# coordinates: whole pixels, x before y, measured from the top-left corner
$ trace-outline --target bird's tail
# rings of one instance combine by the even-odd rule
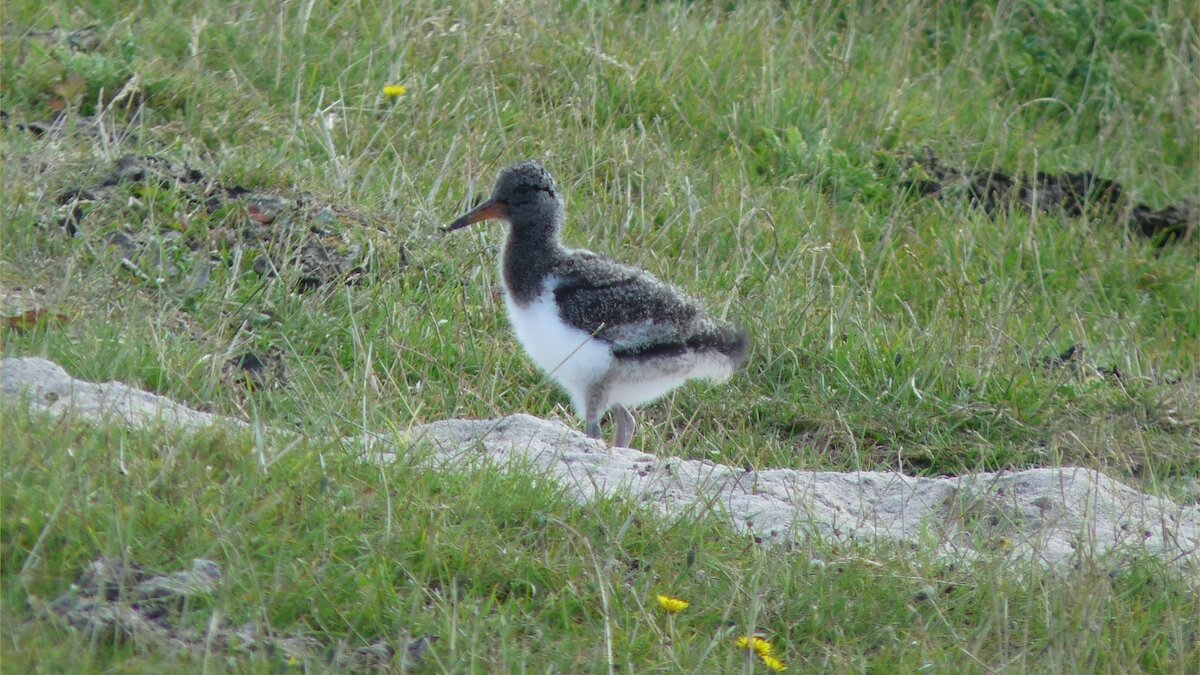
[[[711,321],[706,329],[687,342],[686,347],[693,349],[701,349],[714,350],[729,359],[729,374],[737,370],[745,363],[751,342],[747,332],[740,326]]]
[[[728,328],[724,333],[720,351],[731,360],[733,370],[739,369],[745,364],[751,342],[748,334],[743,327],[735,325]]]

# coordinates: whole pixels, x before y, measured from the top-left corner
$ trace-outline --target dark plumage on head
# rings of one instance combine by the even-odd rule
[[[557,226],[563,220],[564,206],[556,181],[540,162],[531,159],[505,168],[498,177],[491,200],[504,204],[508,214],[508,220],[515,226],[527,225],[536,227]]]
[[[540,162],[532,159],[504,168],[498,177],[491,198],[451,224],[445,229],[454,230],[482,220],[496,218],[506,220],[516,229],[532,233],[541,232],[555,240],[565,214],[564,205],[556,181]]]
[[[540,162],[536,160],[528,160],[523,162],[506,167],[498,175],[493,193],[493,198],[511,203],[515,201],[524,201],[538,192],[545,193],[557,199],[558,189],[556,181]]]

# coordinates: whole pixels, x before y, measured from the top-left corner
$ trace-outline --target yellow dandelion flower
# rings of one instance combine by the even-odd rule
[[[691,604],[684,600],[660,594],[656,596],[659,607],[667,613],[677,613],[686,609]]]
[[[403,96],[407,93],[407,88],[402,85],[389,85],[383,87],[383,94],[390,99],[396,99]]]
[[[759,654],[760,658],[766,667],[767,666],[771,671],[780,672],[786,670],[787,668],[786,664],[768,654]]]
[[[754,636],[741,636],[736,642],[736,646],[741,649],[752,650],[761,657],[769,655],[772,649],[772,645],[767,640]]]

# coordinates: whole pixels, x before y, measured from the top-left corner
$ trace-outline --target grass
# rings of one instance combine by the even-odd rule
[[[1183,581],[1152,560],[1135,560],[1116,571],[1090,565],[1062,579],[1039,570],[1015,571],[998,562],[960,568],[888,548],[866,552],[815,542],[788,553],[760,549],[712,517],[659,522],[621,499],[580,507],[536,477],[484,469],[451,474],[420,471],[420,457],[383,470],[359,463],[333,447],[311,444],[295,450],[263,472],[249,438],[211,433],[194,438],[112,429],[98,430],[11,414],[6,418],[4,651],[6,671],[141,670],[204,665],[126,644],[112,647],[25,618],[26,597],[53,598],[96,551],[121,552],[151,569],[168,571],[194,556],[221,560],[228,582],[210,604],[187,608],[184,616],[202,627],[214,609],[237,626],[247,622],[354,644],[401,634],[439,636],[428,670],[603,670],[610,635],[615,665],[622,670],[753,671],[733,642],[740,634],[764,631],[793,671],[911,671],[922,667],[951,673],[999,668],[1092,672],[1133,668],[1167,671],[1194,658],[1199,602]],[[214,660],[220,669],[266,671],[279,666],[278,658],[261,655]],[[685,612],[666,617],[652,600],[658,592],[691,599]],[[15,574],[38,539],[42,556],[26,573]]]
[[[928,475],[1067,464],[1095,467],[1149,492],[1186,500],[1200,472],[1200,289],[1195,241],[1157,248],[1110,219],[1010,212],[994,218],[963,203],[919,198],[904,187],[906,157],[930,147],[948,164],[1010,172],[1086,170],[1121,181],[1138,199],[1157,207],[1194,197],[1199,179],[1197,13],[1188,2],[984,3],[949,9],[912,1],[887,6],[688,3],[471,4],[396,3],[7,3],[3,45],[0,285],[42,289],[41,304],[67,321],[4,334],[3,356],[44,355],[84,380],[123,380],[201,408],[298,431],[310,445],[264,475],[239,436],[193,439],[56,425],[4,408],[3,644],[5,669],[144,670],[171,662],[171,657],[30,622],[27,596],[54,598],[96,554],[124,554],[163,573],[198,555],[220,560],[230,583],[210,607],[194,608],[357,645],[402,633],[439,635],[431,670],[600,668],[609,631],[618,668],[723,671],[750,668],[729,645],[736,631],[767,630],[794,670],[1163,670],[1197,659],[1195,595],[1153,561],[1138,561],[1111,576],[1097,567],[1055,578],[986,561],[967,571],[898,551],[840,551],[819,542],[787,556],[751,547],[710,517],[663,524],[616,501],[581,509],[530,475],[472,471],[451,475],[361,467],[318,439],[363,429],[387,430],[451,416],[489,417],[516,411],[568,418],[564,397],[514,348],[495,289],[499,226],[446,238],[436,231],[480,195],[504,163],[544,157],[568,195],[568,241],[641,266],[708,299],[715,311],[746,324],[756,343],[747,370],[722,387],[689,386],[643,411],[637,444],[650,452],[761,467],[896,469]],[[57,195],[94,184],[126,152],[184,159],[225,184],[313,199],[355,216],[337,220],[340,242],[364,250],[365,283],[297,294],[294,266],[264,277],[222,237],[247,222],[243,211],[190,208],[185,186],[126,186],[93,208],[76,239],[61,236]],[[16,128],[64,107],[134,133],[109,143],[81,130],[40,136]],[[164,279],[134,277],[107,243],[121,229],[154,234]],[[224,365],[246,351],[280,353],[287,377],[276,386],[246,388],[230,381]],[[688,612],[666,619],[649,602],[661,590],[693,600]],[[74,51],[52,27],[96,29],[99,48]],[[1042,365],[1073,344],[1085,347],[1082,368]],[[385,84],[405,84],[409,94],[392,103],[381,94]],[[18,575],[43,532],[43,558]],[[123,447],[127,475],[114,474],[113,447]],[[220,667],[273,669],[265,659]],[[937,601],[912,600],[932,584]],[[206,283],[193,273],[213,260]]]

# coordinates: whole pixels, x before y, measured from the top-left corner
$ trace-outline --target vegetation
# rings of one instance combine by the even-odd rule
[[[1200,179],[1200,19],[1193,4],[1180,1],[932,3],[521,3],[31,2],[5,3],[0,144],[0,279],[8,318],[33,301],[46,311],[28,322],[6,321],[2,356],[44,355],[84,380],[122,380],[196,407],[298,432],[306,441],[266,471],[257,464],[253,437],[213,432],[197,438],[50,422],[4,405],[1,660],[6,671],[289,668],[270,654],[221,655],[207,662],[84,634],[39,619],[29,599],[57,597],[95,556],[124,556],[164,573],[197,556],[220,561],[228,580],[210,605],[182,609],[199,626],[215,614],[336,645],[436,635],[422,670],[603,671],[609,656],[620,670],[764,671],[733,642],[761,630],[791,671],[1173,671],[1200,660],[1196,593],[1155,560],[1055,574],[984,560],[966,569],[901,550],[845,550],[817,541],[788,552],[757,548],[710,515],[666,523],[617,500],[581,507],[528,473],[421,471],[418,454],[384,470],[357,463],[325,438],[455,417],[491,417],[518,411],[570,420],[564,397],[520,353],[507,329],[495,271],[499,225],[446,237],[437,231],[489,188],[499,166],[529,157],[544,158],[567,192],[568,243],[611,254],[690,290],[747,327],[756,343],[746,370],[724,386],[690,385],[642,412],[637,445],[649,452],[767,468],[900,470],[927,475],[1072,464],[1097,468],[1149,492],[1193,502],[1200,473],[1200,295],[1196,240],[1156,243],[1129,233],[1121,215],[1091,210],[1078,217],[1013,208],[990,213],[964,200],[918,195],[913,158],[930,149],[944,164],[1011,173],[1092,171],[1156,208],[1194,199]],[[203,178],[102,182],[126,154],[192,167]],[[313,277],[304,251],[314,240],[350,263]],[[235,187],[288,200],[276,221],[239,199]],[[653,600],[660,592],[692,603],[669,616]]]

